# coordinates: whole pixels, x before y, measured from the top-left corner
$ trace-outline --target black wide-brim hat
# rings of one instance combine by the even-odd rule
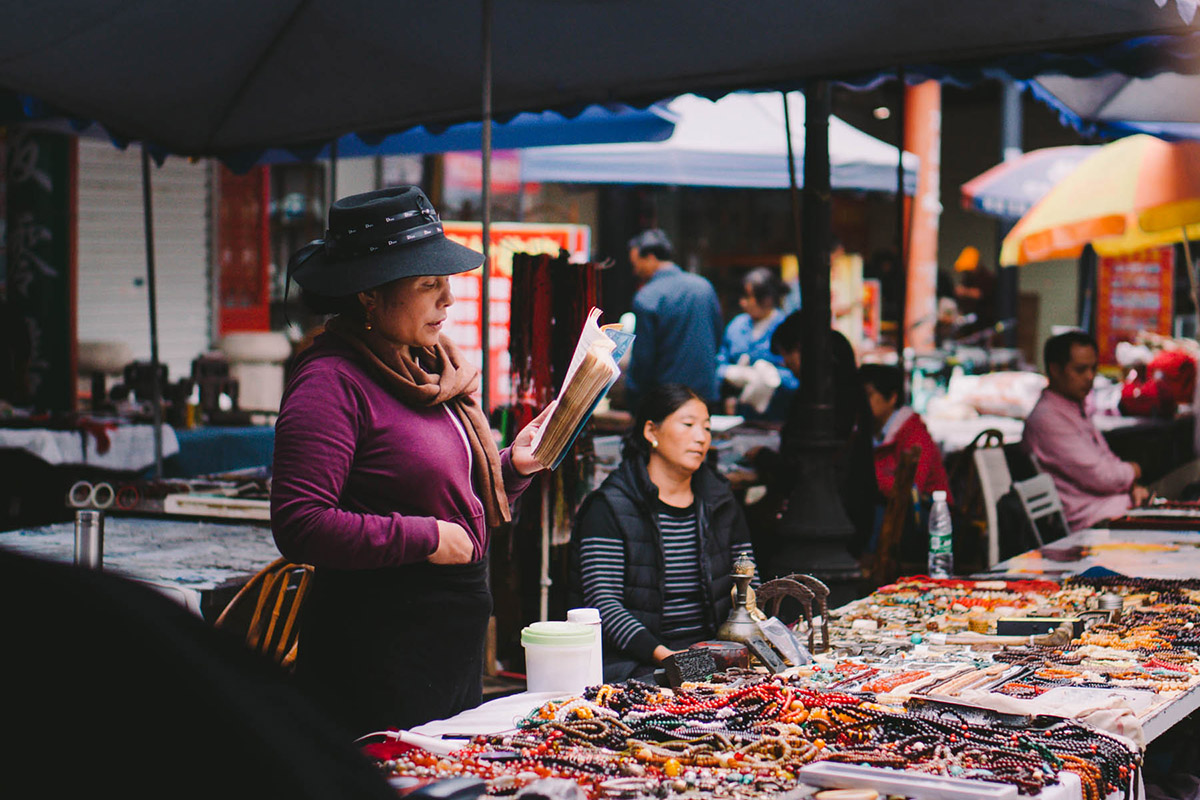
[[[483,263],[483,254],[446,238],[440,218],[421,189],[415,186],[398,186],[339,199],[330,206],[326,236],[301,248],[289,261],[288,274],[306,291],[326,297],[343,297],[406,277],[455,274],[479,268]]]

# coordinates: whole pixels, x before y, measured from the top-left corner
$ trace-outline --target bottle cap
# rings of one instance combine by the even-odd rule
[[[932,500],[936,502],[939,501],[944,501],[947,499],[947,495],[946,491],[942,490],[937,490],[932,493]]]
[[[592,608],[576,608],[568,610],[567,615],[567,621],[572,623],[585,624],[600,624],[601,618],[598,609]]]

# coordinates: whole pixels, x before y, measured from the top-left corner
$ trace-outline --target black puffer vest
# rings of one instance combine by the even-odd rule
[[[601,486],[586,498],[579,511],[569,548],[569,567],[568,608],[583,605],[582,579],[580,565],[580,544],[585,525],[615,525],[618,530],[604,533],[624,541],[626,555],[624,607],[660,641],[670,641],[670,632],[662,630],[663,591],[665,572],[661,533],[654,507],[658,494],[657,487],[651,482],[644,462],[639,458],[626,458]],[[711,636],[732,608],[732,545],[749,542],[749,537],[743,516],[727,480],[705,463],[693,476],[692,485],[697,502],[699,535],[701,546],[700,570],[704,582],[705,620]],[[618,661],[625,661],[631,674],[639,664],[628,654],[605,651],[605,678],[615,673]]]

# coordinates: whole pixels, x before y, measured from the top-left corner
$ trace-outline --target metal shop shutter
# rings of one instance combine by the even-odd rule
[[[140,152],[135,146],[123,152],[107,142],[80,138],[78,162],[78,287],[77,316],[78,340],[126,341],[137,360],[149,360],[150,350]],[[157,282],[157,301],[160,359],[168,365],[170,382],[189,375],[191,360],[210,347],[211,316],[207,164],[172,157],[160,168],[152,168],[153,205]]]

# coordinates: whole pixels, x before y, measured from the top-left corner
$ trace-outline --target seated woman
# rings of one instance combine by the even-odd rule
[[[747,273],[742,282],[743,294],[738,300],[743,312],[734,317],[727,326],[717,357],[717,373],[722,382],[723,394],[729,394],[726,400],[726,411],[747,416],[781,420],[786,416],[791,398],[798,386],[797,378],[785,366],[782,358],[771,350],[772,335],[785,317],[779,307],[786,290],[778,276],[770,268],[758,267]],[[761,360],[775,366],[779,382],[763,411],[751,406],[748,401],[752,391],[746,388],[752,381],[761,380],[750,366]]]
[[[625,443],[622,463],[581,505],[571,540],[569,602],[600,610],[605,649],[604,680],[616,681],[653,672],[657,664],[676,651],[713,636],[731,610],[732,565],[739,556],[752,556],[748,527],[727,481],[705,462],[712,439],[706,402],[690,388],[679,384],[661,384],[642,399],[633,428]]]
[[[941,453],[919,415],[909,406],[901,404],[904,393],[904,374],[899,368],[877,364],[866,364],[859,369],[859,376],[874,418],[874,462],[879,492],[886,497],[892,491],[899,454],[916,445],[921,451],[913,484],[922,496],[928,496],[937,490],[949,491],[948,480]]]

